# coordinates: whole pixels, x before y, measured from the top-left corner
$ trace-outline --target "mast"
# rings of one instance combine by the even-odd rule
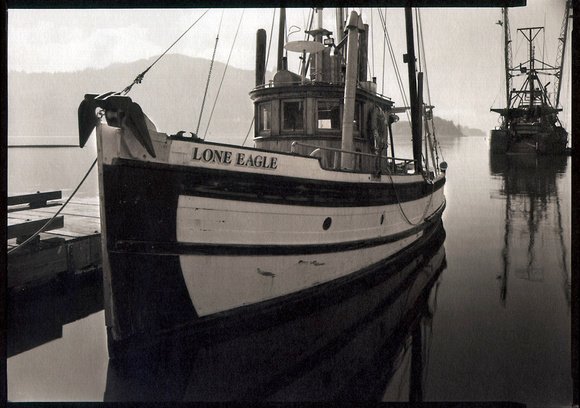
[[[531,109],[536,98],[535,83],[535,79],[537,79],[537,72],[535,66],[535,61],[534,48],[533,44],[534,40],[537,36],[544,28],[542,27],[529,27],[527,28],[519,28],[518,31],[521,32],[528,42],[529,46],[529,66],[528,70],[527,75],[529,94],[529,108]]]
[[[408,65],[409,87],[409,91],[411,103],[412,140],[413,152],[413,157],[415,161],[415,172],[422,172],[421,152],[422,154],[421,137],[421,132],[422,128],[421,121],[421,110],[419,98],[417,90],[415,62],[414,41],[412,11],[410,5],[405,8],[406,33],[407,43],[407,50],[406,61]]]
[[[277,71],[280,71],[286,68],[283,62],[284,41],[285,25],[285,18],[286,20],[285,12],[285,8],[281,8],[280,11],[279,32],[278,45]]]
[[[504,7],[503,10],[504,41],[504,63],[505,67],[506,89],[506,108],[509,109],[510,105],[511,76],[510,72],[512,55],[511,48],[511,38],[509,26],[508,11],[508,7]],[[507,112],[506,115],[510,115]]]
[[[534,69],[535,65],[534,62],[535,58],[534,51],[533,42],[531,39],[529,43],[530,67],[528,76],[529,80],[529,85],[530,97],[529,108],[532,109],[535,96],[534,93],[535,92],[534,81],[535,73]],[[531,36],[531,28],[530,31],[530,38]]]
[[[336,11],[336,28],[337,26],[336,35],[336,40],[338,44],[342,41],[344,33],[344,15],[343,8],[338,8]]]
[[[341,149],[347,151],[354,151],[353,127],[356,91],[357,84],[358,60],[358,45],[359,29],[360,23],[358,14],[352,10],[347,26],[348,31],[347,38],[347,52],[344,99],[344,108],[342,126],[342,142]],[[354,154],[342,152],[341,157],[341,168],[350,170],[354,170]]]
[[[570,11],[572,7],[572,0],[567,0],[566,5],[565,14],[559,38],[558,48],[557,55],[556,63],[556,67],[558,67],[558,71],[555,75],[556,79],[556,88],[557,90],[554,108],[558,108],[559,104],[561,89],[561,83],[564,65],[566,41],[567,41],[568,24],[570,17]]]

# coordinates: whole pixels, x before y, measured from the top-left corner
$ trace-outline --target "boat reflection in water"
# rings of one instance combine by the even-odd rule
[[[502,253],[503,269],[498,278],[501,282],[501,299],[504,306],[507,300],[508,286],[508,275],[513,274],[517,279],[544,282],[546,272],[559,271],[563,291],[569,310],[571,305],[571,295],[570,258],[567,250],[560,194],[558,190],[558,181],[566,171],[567,158],[562,156],[540,157],[533,155],[490,155],[490,167],[492,175],[502,177],[503,185],[499,192],[501,200],[505,200],[505,218],[504,247]]]
[[[446,265],[444,245],[445,232],[441,222],[429,238],[413,249],[400,264],[384,266],[369,278],[318,299],[316,307],[305,305],[292,317],[285,316],[282,323],[260,330],[240,330],[232,336],[217,340],[213,333],[174,337],[165,344],[135,355],[110,359],[104,401],[216,401],[247,400],[284,401],[345,400],[382,400],[389,383],[402,364],[409,364],[408,395],[409,400],[421,400],[423,365],[426,349],[424,336],[430,332],[426,328],[435,311],[429,305],[437,293],[433,289]]]

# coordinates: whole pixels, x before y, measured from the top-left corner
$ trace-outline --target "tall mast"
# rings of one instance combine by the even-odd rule
[[[554,108],[558,108],[561,90],[561,84],[562,76],[563,72],[566,42],[567,40],[568,24],[570,17],[570,11],[572,7],[572,0],[567,0],[565,14],[559,38],[557,59],[556,60],[556,67],[558,68],[558,72],[555,74],[556,80],[556,88],[557,90]]]
[[[280,11],[279,32],[278,47],[277,72],[286,68],[283,63],[284,42],[285,26],[285,21],[286,17],[285,12],[285,8],[281,8]]]
[[[415,161],[415,172],[422,172],[421,152],[422,154],[421,135],[422,128],[421,117],[421,110],[419,96],[417,90],[416,76],[413,27],[412,14],[411,7],[407,6],[405,10],[407,49],[406,61],[408,65],[409,87],[409,91],[411,103],[412,140],[413,152],[413,157]]]
[[[342,127],[342,140],[341,149],[347,151],[354,151],[353,130],[353,125],[357,82],[358,64],[358,53],[359,31],[361,23],[358,14],[352,10],[347,26],[348,31],[347,38],[347,51],[345,81],[344,104]],[[341,168],[350,170],[354,169],[354,155],[350,153],[342,152],[341,159]]]
[[[344,12],[343,8],[338,8],[336,11],[336,28],[337,26],[336,33],[336,39],[337,43],[341,43],[339,42],[343,39],[344,33]]]
[[[511,99],[510,97],[511,85],[511,73],[510,75],[512,53],[511,52],[511,38],[509,26],[508,11],[508,7],[503,7],[503,16],[504,38],[504,63],[505,67],[506,89],[506,108],[509,108]]]

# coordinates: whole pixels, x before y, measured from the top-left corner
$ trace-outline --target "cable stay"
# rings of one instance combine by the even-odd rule
[[[201,106],[200,111],[198,122],[195,133],[197,135],[200,125],[202,117],[204,107],[208,91],[211,76],[217,48],[219,39],[219,35],[223,18],[224,11],[222,9],[222,14],[220,20],[216,37],[215,44],[212,57],[210,64],[208,76],[207,80],[204,94]]]
[[[121,93],[121,95],[126,95],[132,88],[136,84],[140,84],[142,81],[146,73],[181,39],[190,29],[206,15],[209,10],[209,8],[179,37],[173,43],[144,71],[137,76],[130,85],[127,86]]]
[[[421,18],[419,9],[416,9],[417,34],[418,38],[419,50],[420,61],[419,66],[423,69],[427,94],[427,103],[423,105],[423,113],[425,120],[425,127],[426,138],[429,144],[429,151],[431,152],[433,165],[436,171],[438,170],[437,165],[439,162],[439,154],[440,146],[436,136],[436,134],[433,113],[432,111],[433,107],[431,101],[430,89],[428,77],[427,64],[424,43]],[[431,126],[431,132],[429,132],[428,122]],[[430,139],[432,135],[433,140]]]
[[[396,58],[388,32],[386,24],[386,16],[383,15],[380,9],[378,9],[379,15],[381,22],[386,43],[387,44],[397,82],[403,103],[404,106],[409,106],[409,103],[405,93],[404,88],[403,81],[396,60]],[[410,126],[411,126],[411,121],[408,110],[406,108],[405,112]]]
[[[215,108],[220,93],[230,60],[235,44],[243,18],[245,10],[244,10],[241,15],[232,45],[222,76],[214,102],[210,115],[203,139],[204,141],[207,134]]]

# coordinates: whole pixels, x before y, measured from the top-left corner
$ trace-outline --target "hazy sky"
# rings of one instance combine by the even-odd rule
[[[86,68],[102,68],[114,63],[135,61],[159,55],[177,39],[190,25],[202,15],[205,9],[132,9],[116,10],[94,9],[57,10],[51,9],[36,10],[8,9],[8,69],[29,72],[52,72],[82,70]],[[498,115],[489,112],[490,107],[504,107],[504,88],[502,27],[495,23],[501,19],[501,10],[497,8],[426,8],[420,10],[431,99],[437,115],[461,124],[488,130],[497,125]],[[211,9],[169,52],[210,59],[221,22],[216,60],[227,61],[239,21],[243,14],[242,23],[230,61],[231,66],[254,70],[255,38],[257,28],[265,28],[269,37],[274,9]],[[525,7],[510,9],[510,24],[512,32],[514,62],[527,60],[521,34],[516,33],[516,28],[545,26],[545,47],[536,51],[548,63],[555,64],[559,34],[564,14],[565,0],[528,0]],[[369,55],[372,75],[377,77],[379,92],[382,88],[383,33],[380,28],[378,15],[367,9],[355,9],[362,12],[363,21],[373,26]],[[387,25],[399,68],[406,82],[406,65],[401,62],[405,50],[403,9],[396,8],[387,10]],[[393,66],[387,52],[386,60],[384,93],[392,98],[400,107],[403,103],[393,76]],[[310,9],[288,9],[288,27],[295,25],[304,28]],[[335,31],[333,10],[325,10],[325,28]],[[277,52],[272,48],[268,69],[273,69]],[[304,39],[301,31],[290,36],[290,40]],[[277,37],[277,10],[273,36]],[[290,60],[290,69],[296,70],[297,64]],[[563,83],[563,93],[568,85],[566,78]],[[567,65],[571,62],[568,54]]]

